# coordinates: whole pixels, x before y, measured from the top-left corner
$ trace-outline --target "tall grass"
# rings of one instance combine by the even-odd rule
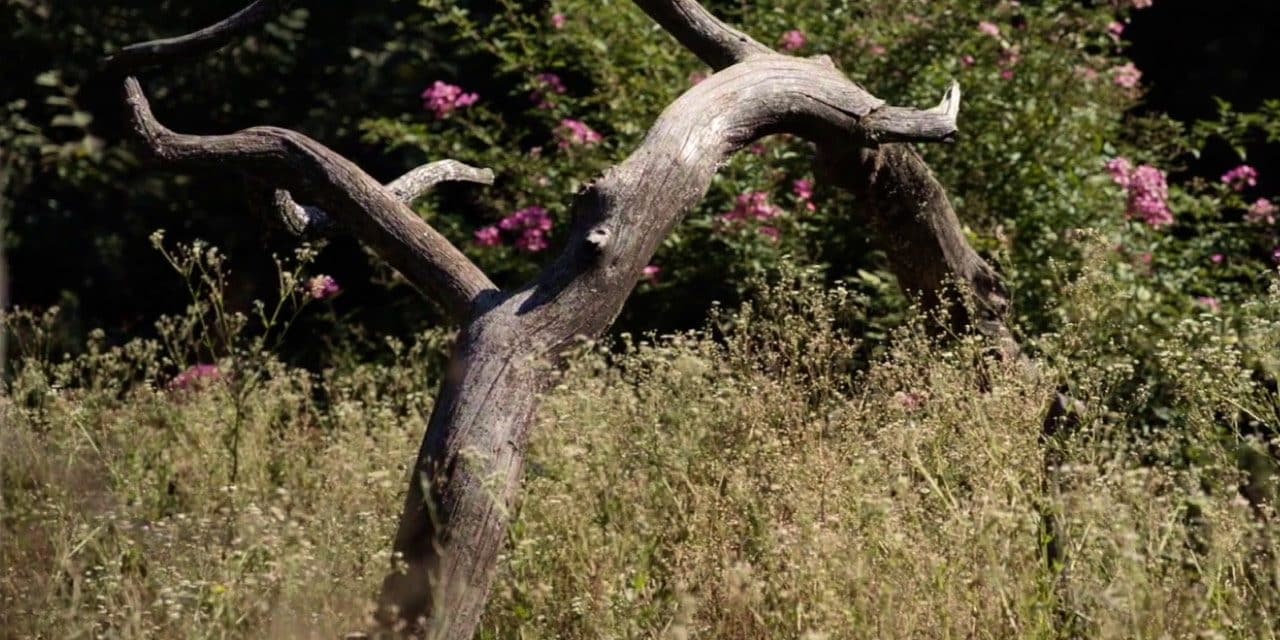
[[[996,362],[976,338],[932,339],[916,325],[900,330],[870,366],[855,366],[859,345],[839,328],[862,311],[860,299],[794,271],[741,310],[716,314],[703,332],[586,346],[573,356],[541,410],[519,505],[481,633],[484,638],[1047,638],[1235,638],[1274,637],[1278,596],[1266,426],[1278,425],[1275,393],[1253,375],[1259,361],[1278,353],[1280,291],[1228,320],[1207,315],[1182,322],[1151,363],[1127,363],[1104,331],[1108,308],[1124,304],[1106,280],[1087,273],[1063,294],[1064,330],[1035,340],[1030,363]],[[224,335],[185,352],[159,339],[109,347],[94,341],[83,355],[64,358],[48,352],[50,318],[19,312],[5,319],[20,354],[1,396],[0,638],[117,638],[331,637],[365,626],[370,600],[390,562],[388,547],[408,471],[426,422],[446,335],[429,332],[407,346],[391,340],[380,364],[343,361],[316,375],[272,359],[267,344]],[[1135,427],[1144,388],[1130,383],[1137,364],[1167,371],[1176,388],[1173,427]],[[1048,399],[1066,381],[1078,406],[1074,427],[1047,441],[1041,431]],[[216,360],[222,375],[178,388],[170,381],[196,354]],[[1045,562],[1045,513],[1053,513],[1066,554],[1063,565]],[[194,305],[184,327],[211,309]]]

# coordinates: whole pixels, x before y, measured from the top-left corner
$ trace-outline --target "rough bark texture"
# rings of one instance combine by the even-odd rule
[[[313,221],[328,217],[357,236],[447,310],[462,327],[416,463],[394,544],[402,569],[386,577],[378,611],[385,629],[435,638],[470,639],[479,623],[521,478],[527,440],[538,403],[560,354],[577,340],[598,336],[613,322],[662,239],[704,195],[717,168],[735,151],[763,135],[788,132],[819,143],[828,177],[864,199],[880,237],[904,248],[893,266],[905,286],[942,301],[941,287],[951,277],[970,284],[981,300],[978,317],[955,316],[958,324],[974,322],[993,335],[1008,335],[1001,318],[1008,301],[994,273],[968,246],[942,188],[910,149],[881,142],[946,141],[955,138],[960,92],[953,84],[939,105],[926,111],[889,106],[848,80],[826,56],[810,59],[783,56],[719,21],[694,0],[636,0],[639,6],[718,73],[689,90],[663,112],[637,150],[578,194],[574,204],[575,219],[564,252],[533,282],[516,291],[501,291],[472,263],[404,204],[431,181],[415,173],[384,187],[347,160],[307,137],[284,129],[256,128],[225,136],[187,136],[167,130],[154,118],[137,82],[128,79],[125,90],[135,130],[160,160],[227,165],[275,186],[282,213],[297,217],[304,232]],[[188,36],[127,48],[112,61],[118,70],[162,61],[164,57],[210,51],[274,14],[284,3],[260,0],[222,23]],[[453,179],[475,179],[478,175],[453,173]],[[290,193],[313,206],[298,206]]]
[[[971,248],[942,186],[915,151],[903,145],[889,144],[873,148],[850,149],[829,145],[820,147],[819,173],[836,185],[854,193],[862,203],[877,243],[886,249],[889,265],[904,291],[920,298],[925,309],[945,312],[952,330],[959,332],[972,328],[990,338],[1003,357],[1014,360],[1020,353],[1019,345],[1005,324],[1011,299],[999,275]]]
[[[731,153],[763,135],[782,131],[853,146],[871,135],[906,135],[900,121],[886,119],[884,128],[866,131],[862,119],[881,108],[881,102],[858,88],[830,66],[819,61],[763,55],[729,67],[689,90],[661,115],[640,147],[627,159],[584,190],[575,203],[575,221],[564,252],[537,281],[512,295],[495,297],[465,328],[452,359],[458,367],[446,382],[417,464],[418,476],[408,495],[395,547],[407,564],[407,572],[390,576],[384,585],[383,604],[397,616],[411,621],[426,617],[426,637],[464,638],[472,634],[486,599],[501,543],[505,538],[508,511],[518,487],[528,430],[547,377],[541,371],[575,340],[597,336],[611,324],[660,243],[685,212],[702,199],[716,170]]]
[[[384,187],[394,197],[409,206],[415,201],[424,196],[442,182],[468,182],[487,185],[493,184],[494,174],[490,169],[481,169],[453,160],[446,159],[429,163],[413,169]],[[302,237],[326,236],[335,233],[340,228],[330,215],[320,207],[296,203],[289,191],[282,189],[272,189],[272,205],[284,226],[295,235]]]

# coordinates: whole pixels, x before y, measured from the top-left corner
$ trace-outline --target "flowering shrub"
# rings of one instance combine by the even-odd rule
[[[1133,303],[1118,310],[1101,343],[1115,345],[1118,331],[1145,334],[1140,354],[1155,349],[1155,339],[1181,319],[1214,308],[1228,317],[1240,303],[1263,290],[1280,249],[1271,194],[1257,191],[1266,178],[1244,168],[1214,167],[1213,180],[1197,179],[1189,167],[1210,139],[1225,139],[1240,149],[1245,138],[1259,138],[1272,119],[1224,110],[1218,121],[1185,126],[1157,115],[1130,115],[1144,95],[1143,72],[1124,56],[1128,24],[1151,3],[1116,0],[1109,3],[868,0],[854,10],[833,2],[820,11],[798,0],[773,0],[748,6],[712,2],[710,8],[753,36],[797,55],[828,54],[852,79],[893,104],[931,105],[952,78],[965,88],[958,143],[919,147],[946,189],[977,250],[1000,268],[1014,296],[1014,325],[1030,336],[1059,329],[1075,313],[1057,303],[1085,256],[1080,238],[1095,237],[1111,248],[1107,263]],[[557,0],[545,6],[505,5],[502,11],[450,10],[442,0],[425,0],[441,31],[454,34],[451,63],[425,76],[424,84],[482,70],[493,79],[475,88],[493,99],[467,106],[467,118],[379,118],[364,123],[369,139],[428,158],[453,157],[498,171],[497,184],[471,200],[427,200],[421,210],[502,282],[512,284],[532,276],[555,244],[552,229],[568,222],[573,194],[637,146],[651,123],[679,94],[709,76],[710,70],[659,32],[639,10],[625,3],[603,12],[584,0]],[[903,318],[908,304],[887,273],[884,248],[869,240],[858,203],[847,193],[826,187],[813,171],[813,146],[797,137],[777,136],[753,142],[720,170],[705,198],[663,243],[652,263],[662,278],[646,278],[620,319],[622,329],[676,328],[698,322],[713,299],[729,302],[746,297],[752,276],[771,272],[782,255],[820,267],[830,281],[843,281],[870,299],[866,316],[857,323],[871,353]],[[1135,371],[1132,387],[1156,386],[1161,373]]]

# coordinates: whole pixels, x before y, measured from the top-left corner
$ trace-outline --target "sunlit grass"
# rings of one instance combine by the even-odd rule
[[[762,292],[753,307],[714,318],[715,331],[585,348],[574,356],[542,408],[531,449],[523,493],[481,631],[491,638],[1052,638],[1074,632],[1100,638],[1271,637],[1276,604],[1273,517],[1266,499],[1252,506],[1240,494],[1244,453],[1266,448],[1241,436],[1250,420],[1275,423],[1275,395],[1250,379],[1245,361],[1275,345],[1276,298],[1257,304],[1229,333],[1217,319],[1189,320],[1164,346],[1162,365],[1182,377],[1176,430],[1135,431],[1114,388],[1125,371],[1079,321],[1043,341],[1031,363],[995,362],[976,338],[936,340],[909,326],[868,369],[853,367],[857,344],[838,329],[860,301],[797,276]],[[423,335],[414,350],[394,343],[383,364],[340,363],[320,376],[286,367],[266,356],[221,359],[222,377],[183,389],[168,388],[181,363],[158,343],[136,342],[63,360],[40,349],[42,318],[19,314],[8,319],[24,354],[0,398],[3,519],[0,523],[0,636],[58,638],[332,637],[364,626],[370,600],[390,563],[389,545],[407,475],[428,415],[442,335]],[[1046,473],[1042,424],[1048,400],[1061,380],[1071,380],[1080,424],[1055,442],[1063,463]],[[1049,567],[1043,552],[1045,512],[1055,512],[1065,535],[1066,567]],[[1100,307],[1105,282],[1085,279],[1066,295],[1075,309]],[[237,439],[230,439],[237,393],[244,394]]]

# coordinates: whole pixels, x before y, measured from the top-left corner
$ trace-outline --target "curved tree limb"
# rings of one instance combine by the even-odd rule
[[[486,168],[477,168],[452,159],[445,159],[422,165],[408,172],[385,186],[392,196],[407,205],[411,205],[443,182],[468,182],[492,186],[494,179],[493,171]],[[319,207],[298,204],[287,190],[275,189],[272,198],[272,205],[287,229],[295,235],[303,237],[313,237],[329,235],[336,231],[337,225],[329,214]]]
[[[274,127],[256,127],[228,135],[202,136],[178,134],[166,128],[155,118],[136,78],[125,80],[125,96],[133,128],[156,157],[167,162],[230,165],[238,170],[272,178],[292,191],[304,193],[401,272],[415,287],[434,298],[458,322],[468,318],[472,305],[482,293],[497,289],[487,276],[443,236],[434,230],[383,186],[346,159],[302,134]]]
[[[145,42],[127,46],[106,59],[104,64],[109,69],[125,72],[183,57],[193,57],[213,52],[226,45],[232,40],[260,26],[281,13],[291,4],[292,0],[255,0],[242,10],[223,20],[200,30],[181,36]]]
[[[472,636],[485,602],[521,476],[526,441],[539,398],[548,382],[544,367],[577,340],[598,336],[612,323],[658,246],[683,215],[703,198],[717,170],[731,154],[763,135],[786,132],[852,149],[880,135],[914,135],[915,112],[905,120],[892,117],[868,121],[884,104],[830,66],[817,60],[772,55],[747,58],[688,90],[659,116],[638,149],[586,188],[574,201],[575,222],[563,253],[530,285],[498,299],[460,333],[452,362],[456,363],[432,414],[396,538],[395,549],[407,570],[387,577],[382,594],[382,619],[390,626],[402,621],[425,637],[460,639]],[[950,137],[949,132],[933,135],[938,141]],[[954,112],[936,117],[954,119]]]
[[[636,4],[665,30],[673,36],[685,47],[714,69],[718,70],[757,55],[775,55],[773,49],[720,21],[696,0],[634,0]]]
[[[905,290],[922,295],[926,308],[946,308],[954,328],[971,327],[993,339],[1001,354],[1014,358],[1021,352],[1006,323],[1010,298],[998,274],[970,247],[945,191],[919,155],[908,147],[885,143],[911,141],[911,135],[883,135],[857,147],[818,139],[818,174],[836,186],[854,193],[865,205],[872,231],[879,245],[888,248],[889,266]],[[770,49],[710,15],[696,0],[635,0],[638,5],[700,59],[717,71],[765,52],[775,56]],[[884,106],[865,117],[870,131],[876,131],[875,121],[881,118],[892,120],[897,131],[915,133],[917,139],[932,137],[953,140],[960,95],[958,85],[953,84],[940,105],[926,112]],[[971,290],[973,300],[946,296],[947,288],[956,284]],[[827,55],[815,59],[834,67]],[[969,306],[976,307],[977,318],[970,318]],[[951,122],[937,116],[950,113]],[[685,19],[692,24],[671,24]]]

